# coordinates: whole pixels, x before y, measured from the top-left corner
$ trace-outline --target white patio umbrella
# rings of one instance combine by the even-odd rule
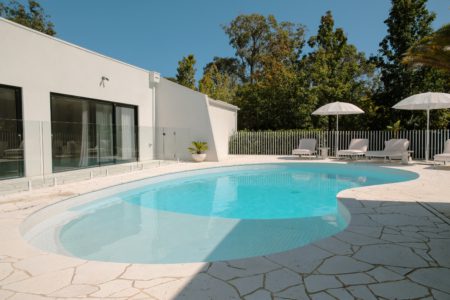
[[[359,108],[351,103],[341,102],[333,102],[320,107],[311,114],[316,115],[336,115],[336,156],[338,151],[338,143],[339,135],[338,137],[339,125],[339,115],[360,114],[365,112]]]
[[[414,95],[404,99],[393,106],[393,108],[397,109],[406,110],[427,110],[427,124],[426,141],[425,158],[427,162],[429,159],[429,114],[430,110],[435,109],[441,109],[450,108],[450,94],[444,93],[426,92],[428,93],[423,93]]]

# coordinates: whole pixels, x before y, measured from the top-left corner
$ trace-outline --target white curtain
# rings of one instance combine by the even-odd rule
[[[116,111],[116,121],[119,126],[118,130],[117,143],[119,149],[118,154],[122,160],[130,160],[135,158],[135,130],[134,109],[123,107],[118,107]]]
[[[82,110],[81,139],[81,146],[79,164],[80,167],[84,167],[88,166],[89,162],[89,103],[83,101],[82,106]]]
[[[98,161],[102,162],[108,162],[113,159],[113,141],[112,118],[112,108],[110,105],[100,104],[96,104],[96,116],[97,136],[96,138],[97,142],[97,147],[96,145]]]

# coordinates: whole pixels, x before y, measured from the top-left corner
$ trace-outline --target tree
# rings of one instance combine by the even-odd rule
[[[177,79],[174,77],[165,77],[165,79],[166,79],[173,82],[177,83]]]
[[[231,76],[226,73],[220,72],[218,68],[214,63],[206,69],[204,74],[202,78],[199,82],[199,91],[206,94],[211,97],[215,99],[220,100],[231,103],[234,101],[235,93],[236,93],[237,83],[233,80]]]
[[[334,20],[331,12],[329,10],[321,19],[317,35],[311,37],[308,42],[309,46],[313,49],[302,61],[304,71],[308,78],[310,88],[308,93],[309,101],[309,107],[308,116],[312,113],[311,109],[315,109],[325,104],[337,101],[346,102],[350,102],[362,108],[366,113],[365,118],[350,116],[342,120],[341,124],[341,128],[355,128],[356,123],[358,128],[367,128],[371,125],[369,121],[374,113],[374,108],[371,99],[371,90],[372,78],[374,67],[365,57],[364,53],[357,51],[356,47],[347,43],[347,38],[342,28],[334,29]],[[314,128],[329,129],[336,127],[331,122],[327,122],[331,117],[315,117],[312,120]]]
[[[214,57],[213,61],[209,63],[204,67],[202,79],[199,82],[199,91],[208,95],[213,98],[231,103],[233,104],[237,88],[240,82],[240,75],[242,71],[240,63],[236,58],[220,57]]]
[[[176,78],[178,83],[189,88],[194,90],[196,89],[195,84],[195,75],[196,71],[195,66],[196,62],[195,58],[193,54],[191,54],[186,57],[183,57],[181,61],[178,62],[178,65]]]
[[[304,44],[304,25],[287,22],[279,22],[272,16],[265,17],[258,15],[243,15],[236,18],[231,24],[233,30],[229,31],[230,42],[236,49],[236,54],[240,60],[245,76],[236,92],[235,103],[241,109],[238,115],[240,128],[253,129],[277,129],[296,128],[301,121],[298,116],[301,99],[298,97],[297,72],[298,59]],[[246,24],[242,27],[235,29],[235,24]],[[246,41],[241,44],[235,41]]]
[[[432,34],[421,39],[408,49],[402,59],[402,63],[409,65],[413,67],[418,66],[428,66],[432,68],[439,69],[450,73],[450,23],[443,26]]]
[[[270,30],[268,22],[264,16],[257,14],[253,14],[249,15],[241,15],[235,18],[228,26],[223,26],[224,30],[229,37],[229,43],[236,51],[236,55],[241,61],[244,71],[241,78],[244,82],[247,81],[254,82],[254,75],[261,67],[261,58],[265,51],[268,41],[269,30]]]
[[[444,92],[449,90],[450,77],[424,66],[411,69],[401,63],[405,54],[414,44],[432,33],[431,24],[435,17],[435,13],[430,13],[426,7],[426,0],[392,0],[392,5],[389,16],[385,21],[389,31],[386,36],[381,42],[378,56],[374,59],[380,71],[382,84],[374,97],[379,108],[377,124],[382,128],[387,124],[391,124],[398,120],[407,128],[422,127],[425,123],[425,114],[421,112],[398,111],[391,108],[397,102],[411,95],[427,91]],[[436,127],[444,127],[448,125],[449,113],[443,110],[433,111],[431,126]]]
[[[9,0],[8,4],[0,3],[0,16],[7,19],[28,27],[52,36],[56,35],[54,28],[54,24],[49,20],[49,16],[45,14],[44,10],[37,1],[28,0],[28,8],[27,8],[16,0]]]
[[[241,82],[242,75],[245,70],[243,70],[242,66],[237,58],[229,57],[214,57],[212,62],[209,63],[204,67],[203,72],[206,73],[211,67],[215,66],[220,74],[225,75],[231,77],[232,81],[238,84]]]

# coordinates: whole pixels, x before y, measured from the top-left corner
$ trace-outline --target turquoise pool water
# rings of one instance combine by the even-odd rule
[[[336,200],[336,194],[343,189],[410,180],[418,177],[415,173],[373,166],[309,163],[267,164],[227,167],[186,172],[152,178],[136,183],[131,187],[121,186],[120,191],[109,191],[108,195],[81,205],[75,205],[68,210],[72,217],[56,227],[57,251],[87,259],[134,263],[173,263],[226,260],[265,255],[295,248],[337,233],[345,228],[349,221],[348,211]]]

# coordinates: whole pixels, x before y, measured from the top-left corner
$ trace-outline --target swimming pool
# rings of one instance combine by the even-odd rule
[[[348,224],[350,217],[347,210],[336,199],[336,193],[347,188],[405,181],[417,178],[417,173],[374,166],[313,163],[279,163],[236,166],[206,169],[165,175],[116,186],[63,201],[37,212],[26,221],[23,227],[24,236],[31,243],[44,250],[94,260],[133,263],[177,263],[228,260],[271,254],[299,247],[342,231]]]

